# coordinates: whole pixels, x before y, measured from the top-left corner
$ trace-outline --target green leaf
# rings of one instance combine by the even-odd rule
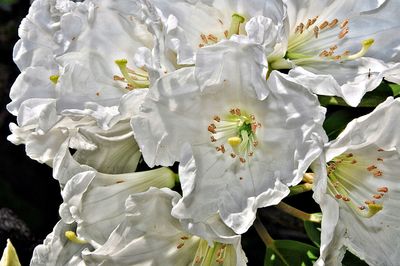
[[[388,84],[388,85],[392,91],[394,97],[395,97],[400,95],[400,84]]]
[[[17,0],[0,0],[0,4],[11,5],[17,2]]]
[[[348,251],[347,251],[342,261],[342,265],[345,266],[368,266],[368,264],[364,261],[359,258],[352,253]]]
[[[340,133],[353,118],[353,114],[347,110],[338,110],[330,115],[324,122],[323,126],[329,138],[329,139],[333,139],[337,137]]]
[[[311,241],[318,247],[320,247],[320,241],[321,231],[321,227],[320,229],[321,224],[315,223],[308,221],[304,221],[304,227],[307,234]]]
[[[318,259],[319,255],[319,250],[315,247],[301,242],[290,240],[275,240],[274,243],[275,249],[280,253],[278,254],[271,248],[267,248],[264,262],[264,266],[279,266],[283,265],[288,266],[296,265],[307,266],[312,266],[314,262]],[[281,256],[286,262],[282,261]]]

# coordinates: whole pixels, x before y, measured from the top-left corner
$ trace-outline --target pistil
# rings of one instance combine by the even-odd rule
[[[127,67],[128,60],[124,59],[117,59],[119,60],[115,60],[115,62],[118,66],[123,77],[122,77],[115,75],[113,80],[126,82],[127,84],[125,88],[129,90],[131,90],[137,88],[148,88],[150,85],[148,74],[143,70],[136,70],[136,71]]]

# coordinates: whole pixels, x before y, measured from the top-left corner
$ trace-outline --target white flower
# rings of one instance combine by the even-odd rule
[[[149,83],[149,74],[140,67],[133,73],[134,61],[138,62],[139,67],[146,66],[152,67],[156,64],[151,59],[152,36],[141,23],[130,14],[125,14],[116,1],[86,1],[80,4],[68,1],[48,1],[40,0],[34,2],[27,17],[23,22],[20,29],[21,40],[17,44],[14,51],[14,59],[22,71],[11,89],[10,97],[12,101],[7,107],[10,112],[17,116],[18,125],[10,124],[12,134],[8,139],[16,144],[26,144],[27,154],[35,160],[52,165],[60,146],[69,138],[73,138],[82,127],[96,131],[95,124],[104,130],[108,130],[120,122],[129,129],[129,125],[122,120],[128,120],[147,90],[132,90],[133,87],[147,88]],[[114,151],[104,151],[110,153]]]
[[[273,54],[269,55],[269,61],[273,69],[293,68],[289,73],[298,82],[309,88],[317,94],[340,96],[351,106],[357,106],[364,94],[376,88],[385,76],[385,70],[392,68],[386,63],[399,61],[399,46],[394,34],[400,27],[395,10],[397,10],[399,2],[395,0],[340,1],[304,1],[288,0],[287,5],[287,23],[281,23],[286,26],[287,41],[278,46]]]
[[[84,239],[96,247],[103,244],[107,240],[109,235],[124,218],[124,203],[130,194],[146,191],[150,187],[157,187],[161,188],[166,187],[172,188],[175,183],[175,175],[169,168],[160,168],[152,170],[127,174],[116,174],[112,175],[99,173],[93,170],[79,173],[72,177],[66,185],[62,192],[64,202],[60,207],[60,215],[64,221],[68,223],[77,222],[77,233],[80,238]]]
[[[161,55],[165,53],[167,57],[171,52],[176,53],[177,64],[194,64],[196,53],[200,48],[218,43],[222,40],[230,39],[231,36],[239,34],[244,35],[248,30],[247,25],[245,30],[245,24],[253,18],[258,18],[257,23],[267,23],[266,28],[270,28],[271,24],[279,24],[284,14],[284,6],[281,0],[271,0],[269,1],[257,0],[222,1],[218,0],[205,1],[199,0],[192,1],[178,0],[169,1],[161,0],[151,0],[147,1],[143,1],[149,10],[148,19],[153,22],[149,24],[154,28],[161,28],[163,35],[156,41],[160,43]],[[265,34],[263,39],[274,43],[275,39],[269,37]]]
[[[125,219],[111,234],[106,243],[92,252],[84,251],[83,256],[86,263],[90,265],[158,265],[175,266],[198,265],[246,265],[246,258],[240,244],[240,237],[229,230],[219,221],[214,222],[221,225],[216,228],[227,233],[225,239],[219,239],[214,235],[214,243],[210,238],[209,242],[189,232],[181,225],[177,219],[171,216],[171,208],[180,197],[178,193],[165,189],[158,189],[152,188],[148,191],[140,194],[131,195],[126,202]]]
[[[94,250],[92,246],[77,239],[74,233],[76,229],[76,224],[67,224],[60,220],[54,227],[53,232],[48,235],[42,244],[35,247],[30,264],[32,266],[51,266],[55,265],[66,266],[86,265],[83,261],[81,253],[84,249]]]
[[[399,128],[400,101],[389,98],[372,112],[351,122],[337,139],[327,144],[326,152],[326,164],[324,158],[317,162],[316,173],[316,186],[314,196],[315,200],[320,203],[323,213],[321,244],[321,256],[318,263],[330,265],[339,265],[345,252],[344,246],[371,265],[396,265],[400,258],[399,248],[400,226],[399,214],[400,186],[398,172],[400,165],[400,155],[398,151],[400,140],[398,136]]]
[[[277,72],[272,74],[268,81],[265,80],[264,56],[261,47],[226,41],[217,45],[204,48],[198,52],[196,66],[184,68],[161,78],[152,87],[141,108],[141,112],[131,120],[134,133],[147,164],[151,166],[156,164],[170,165],[175,161],[181,161],[179,173],[183,191],[183,198],[174,209],[174,215],[181,219],[189,219],[195,223],[204,220],[215,213],[219,213],[223,221],[237,233],[243,233],[250,227],[255,217],[256,209],[278,203],[288,192],[288,186],[296,184],[301,181],[302,175],[321,150],[316,138],[324,133],[321,127],[325,109],[320,107],[317,99],[302,87],[285,78]]]

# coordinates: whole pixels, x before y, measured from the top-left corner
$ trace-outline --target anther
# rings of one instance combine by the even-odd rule
[[[380,148],[376,151],[381,152],[385,151],[383,150],[385,149]]]
[[[217,41],[218,43],[218,38],[214,35],[213,34],[209,34],[207,37],[207,39],[216,43]]]
[[[340,28],[342,29],[347,26],[348,22],[349,24],[349,19],[346,19],[341,23]]]
[[[361,210],[365,210],[366,207],[364,206],[359,206],[358,208]]]
[[[347,33],[349,32],[349,28],[345,28],[343,29],[342,30],[339,34],[338,37],[340,39],[344,38]]]
[[[228,38],[228,34],[229,34],[228,30],[226,30],[224,31],[224,35],[227,39]]]
[[[123,183],[126,181],[122,180],[119,180],[114,183],[118,184]]]
[[[239,158],[239,159],[241,163],[245,163],[247,161],[242,157]]]
[[[184,240],[188,240],[190,238],[186,236],[182,236],[181,239]]]
[[[375,194],[374,193],[373,198],[377,199],[381,199],[383,197],[379,194]]]
[[[222,151],[220,152],[225,153],[225,148],[223,144],[221,146],[217,147],[216,148],[217,151]]]
[[[377,161],[379,161],[383,162],[383,159],[381,158],[377,158]]]
[[[343,57],[350,55],[350,51],[349,50],[345,50],[342,54]]]
[[[344,197],[343,195],[342,200],[346,202],[350,201],[350,198],[349,198],[345,196]]]
[[[241,110],[238,108],[235,109],[235,114],[239,116],[241,115]]]
[[[221,120],[219,116],[215,115],[213,118],[216,122],[220,122],[220,120]]]
[[[342,195],[338,194],[336,194],[335,197],[337,199],[341,199],[342,197]]]
[[[327,21],[325,21],[319,25],[320,30],[322,30],[328,26],[329,24],[329,22]]]
[[[205,44],[208,44],[208,42],[207,38],[205,34],[201,34],[200,36],[202,40]]]
[[[337,20],[336,18],[330,22],[328,26],[330,27],[328,28],[332,28],[335,27],[338,22],[338,18]]]
[[[369,171],[371,171],[376,169],[378,168],[374,165],[370,165],[372,166],[368,166],[367,169]]]
[[[316,25],[313,29],[315,38],[318,38],[319,34],[319,29]]]
[[[234,157],[235,159],[236,155],[235,153],[231,153],[230,155],[233,159]]]
[[[376,204],[375,201],[371,200],[373,201],[368,200],[367,199],[364,203],[368,205],[372,205]]]
[[[216,142],[217,141],[215,137],[213,136],[210,137],[211,141],[212,142]]]
[[[354,158],[351,163],[352,164],[356,164],[357,162]]]
[[[257,147],[258,145],[258,141],[254,141],[253,144],[254,147]]]
[[[376,190],[379,192],[387,193],[388,192],[388,188],[386,187],[381,187]]]
[[[373,173],[374,177],[379,177],[383,175],[383,172],[381,171],[376,171]]]
[[[208,131],[215,134],[217,132],[215,131],[216,127],[215,124],[210,124],[208,127]]]
[[[345,156],[348,158],[349,158],[353,156],[353,155],[354,154],[350,153]]]
[[[184,245],[183,241],[182,243],[180,243],[175,247],[178,249],[182,248]]]

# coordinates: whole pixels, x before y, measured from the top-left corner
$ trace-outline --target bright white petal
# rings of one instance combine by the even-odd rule
[[[67,231],[75,231],[76,227],[76,224],[66,224],[62,221],[59,221],[55,226],[52,233],[47,236],[43,244],[39,245],[34,249],[32,258],[30,264],[32,266],[51,266],[55,265],[66,266],[85,265],[82,258],[81,252],[85,249],[94,249],[88,244],[78,244],[73,242],[66,238],[65,233]]]

